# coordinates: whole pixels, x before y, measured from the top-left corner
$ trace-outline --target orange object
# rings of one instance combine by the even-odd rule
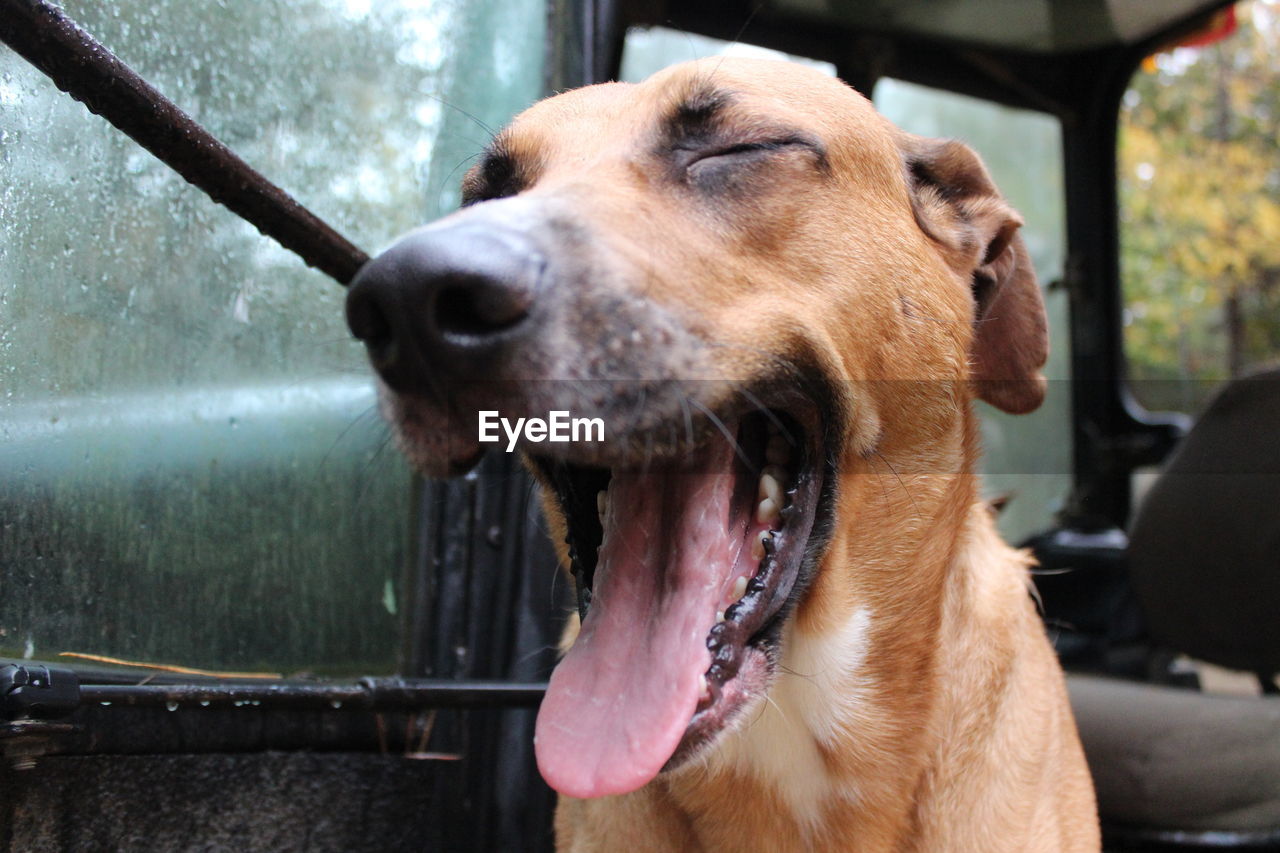
[[[1165,45],[1142,61],[1141,68],[1145,73],[1154,73],[1157,69],[1156,57],[1160,54],[1182,47],[1198,48],[1208,46],[1233,34],[1237,30],[1238,24],[1235,5],[1231,5],[1217,12],[1211,16],[1205,26],[1180,40]]]
[[[1233,34],[1237,28],[1236,6],[1232,5],[1214,14],[1204,28],[1181,41],[1175,46],[1184,47],[1202,47],[1212,44]]]
[[[264,679],[277,680],[284,676],[279,673],[245,672],[200,669],[175,665],[136,661],[94,654],[73,652],[60,652],[59,657],[70,657],[90,661],[117,665],[149,669],[180,674],[210,677],[242,679]]]

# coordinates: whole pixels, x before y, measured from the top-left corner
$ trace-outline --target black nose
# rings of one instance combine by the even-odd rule
[[[362,268],[350,287],[346,303],[347,322],[354,335],[366,344],[373,364],[388,384],[398,391],[424,391],[444,381],[489,376],[499,362],[511,357],[520,340],[528,334],[534,305],[546,274],[546,259],[527,235],[506,226],[469,222],[448,226],[422,229],[406,236]]]

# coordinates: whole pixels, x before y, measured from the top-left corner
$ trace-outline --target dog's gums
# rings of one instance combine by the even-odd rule
[[[554,490],[567,522],[569,551],[583,621],[580,635],[555,674],[538,720],[538,761],[549,782],[562,792],[586,797],[628,792],[646,783],[662,769],[673,769],[714,739],[750,700],[762,694],[773,677],[779,626],[790,605],[803,589],[802,570],[823,497],[820,452],[799,420],[780,411],[768,410],[743,416],[732,433],[719,434],[677,459],[606,470],[540,459],[538,463]]]

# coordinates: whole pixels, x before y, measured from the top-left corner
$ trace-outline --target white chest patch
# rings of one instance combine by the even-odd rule
[[[860,607],[836,632],[819,635],[806,635],[789,628],[784,635],[781,668],[766,701],[747,715],[738,728],[727,736],[710,761],[756,777],[784,799],[802,827],[814,828],[820,823],[823,809],[832,798],[855,800],[858,792],[848,783],[829,775],[817,745],[833,742],[856,724],[870,688],[859,675],[867,656],[871,611]]]

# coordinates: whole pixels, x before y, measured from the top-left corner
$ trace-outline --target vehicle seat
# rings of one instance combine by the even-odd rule
[[[1154,644],[1225,667],[1257,673],[1266,693],[1275,691],[1274,675],[1280,670],[1280,369],[1231,382],[1212,401],[1170,459],[1132,523],[1126,564]],[[1075,675],[1068,678],[1073,706],[1096,787],[1103,822],[1154,831],[1163,842],[1280,845],[1280,696],[1234,697],[1099,677]]]

